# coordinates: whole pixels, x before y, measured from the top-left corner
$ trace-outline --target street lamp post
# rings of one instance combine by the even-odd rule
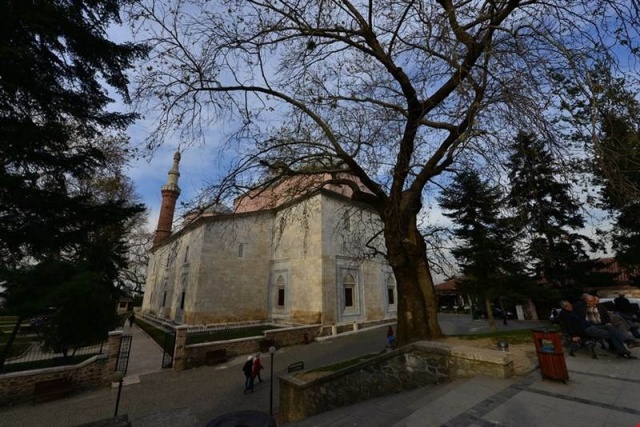
[[[269,349],[270,359],[271,357],[270,370],[270,410],[269,412],[270,416],[273,416],[273,371],[274,355],[277,349],[273,346],[272,345]]]
[[[114,382],[118,382],[118,388],[114,417],[117,417],[118,413],[119,405],[121,394],[122,387],[123,385],[124,373],[121,371],[115,371],[112,378]]]

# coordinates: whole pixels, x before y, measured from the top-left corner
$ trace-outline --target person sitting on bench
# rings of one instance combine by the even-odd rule
[[[563,300],[560,304],[562,308],[559,316],[559,320],[566,333],[571,337],[572,341],[577,342],[584,336],[596,339],[606,339],[610,342],[613,351],[621,357],[632,359],[636,359],[624,345],[624,339],[621,338],[616,328],[611,325],[597,325],[592,323],[584,316],[575,311],[573,306],[569,301]]]
[[[626,320],[619,312],[615,311],[615,305],[611,303],[600,303],[599,298],[595,296],[586,293],[582,295],[582,303],[574,308],[579,315],[584,315],[588,321],[596,325],[611,325],[615,328],[617,333],[622,340],[630,345],[636,344],[634,338],[640,338],[640,333],[637,326]],[[613,307],[607,307],[609,304]]]

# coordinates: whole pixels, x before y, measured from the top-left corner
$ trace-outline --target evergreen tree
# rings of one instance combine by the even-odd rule
[[[535,276],[539,282],[557,288],[576,287],[585,282],[587,275],[597,267],[596,263],[589,259],[586,250],[592,243],[589,238],[577,232],[585,225],[579,203],[571,196],[571,184],[559,181],[559,177],[565,175],[543,142],[531,133],[520,132],[513,141],[510,158],[507,165],[511,188],[508,198],[508,204],[516,213],[515,225],[523,235],[526,241],[526,255]]]
[[[71,324],[80,329],[89,318],[80,318],[78,307],[87,303],[85,313],[95,318],[89,324],[102,326],[91,332],[103,336],[113,324],[114,298],[114,282],[124,264],[126,244],[123,238],[127,222],[141,211],[140,207],[121,197],[108,197],[92,185],[109,171],[123,165],[114,159],[113,153],[126,153],[126,139],[118,138],[116,132],[123,129],[136,118],[133,114],[107,111],[108,104],[112,102],[104,82],[128,101],[126,72],[136,59],[146,55],[146,47],[129,43],[118,44],[106,39],[106,30],[113,23],[120,24],[120,8],[127,2],[116,0],[98,0],[78,1],[64,0],[36,1],[0,0],[0,220],[0,282],[5,282],[8,310],[20,317],[13,332],[14,337],[24,317],[36,313],[44,307],[55,307],[56,313],[52,322],[75,317]],[[12,342],[11,338],[0,355],[0,369]],[[76,334],[71,341],[76,345],[83,340]]]
[[[564,97],[567,101],[563,106],[566,111],[563,117],[572,133],[566,137],[579,143],[588,150],[591,156],[586,162],[583,158],[579,168],[591,185],[600,188],[600,196],[598,207],[609,211],[612,227],[611,232],[603,233],[611,235],[617,261],[631,271],[640,266],[640,192],[640,104],[632,82],[612,69],[609,64],[597,63],[589,74],[590,90],[585,91],[583,82],[565,81]]]
[[[514,245],[514,236],[510,229],[508,219],[500,217],[500,207],[503,201],[499,189],[482,180],[477,171],[467,170],[457,175],[456,179],[438,200],[441,207],[447,211],[444,215],[452,219],[456,227],[453,232],[457,244],[452,253],[460,266],[463,277],[460,283],[461,290],[474,296],[485,305],[490,321],[491,328],[495,329],[491,304],[494,299],[516,294],[515,283],[526,283],[522,275],[522,267],[516,259]]]
[[[603,113],[601,124],[601,153],[596,162],[595,172],[603,186],[602,194],[605,205],[614,214],[613,247],[618,261],[630,270],[640,267],[640,201],[637,196],[640,191],[640,127],[632,121],[637,120],[637,116],[626,118],[613,112]]]
[[[94,226],[88,220],[96,202],[80,194],[69,191],[70,179],[86,179],[111,161],[102,148],[93,143],[100,135],[113,129],[122,129],[132,122],[134,115],[107,111],[106,107],[112,101],[100,81],[106,82],[127,101],[127,78],[125,73],[135,59],[147,52],[144,47],[131,44],[116,44],[105,37],[107,26],[120,22],[119,9],[124,2],[118,0],[64,1],[39,1],[1,0],[0,5],[0,219],[0,262],[16,265],[26,258],[39,258],[63,251],[80,236],[85,234]]]

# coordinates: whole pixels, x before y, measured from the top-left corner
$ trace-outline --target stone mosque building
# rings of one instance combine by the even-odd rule
[[[200,325],[233,322],[261,321],[294,324],[320,324],[324,326],[396,319],[397,288],[391,269],[382,257],[365,257],[365,246],[382,245],[377,233],[382,228],[376,213],[350,200],[350,188],[339,186],[325,186],[313,192],[296,193],[293,179],[286,180],[259,193],[250,193],[235,200],[233,209],[220,207],[186,215],[177,229],[172,229],[175,207],[180,191],[178,186],[180,154],[176,152],[166,185],[162,187],[162,204],[153,246],[150,254],[142,312],[178,324]]]

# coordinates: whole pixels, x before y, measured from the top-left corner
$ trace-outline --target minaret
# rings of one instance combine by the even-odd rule
[[[174,216],[176,202],[181,190],[178,186],[178,180],[180,175],[179,170],[179,164],[181,157],[179,152],[175,152],[173,159],[173,165],[171,169],[168,173],[167,183],[161,188],[162,200],[161,208],[153,244],[155,246],[171,235],[173,218]]]

